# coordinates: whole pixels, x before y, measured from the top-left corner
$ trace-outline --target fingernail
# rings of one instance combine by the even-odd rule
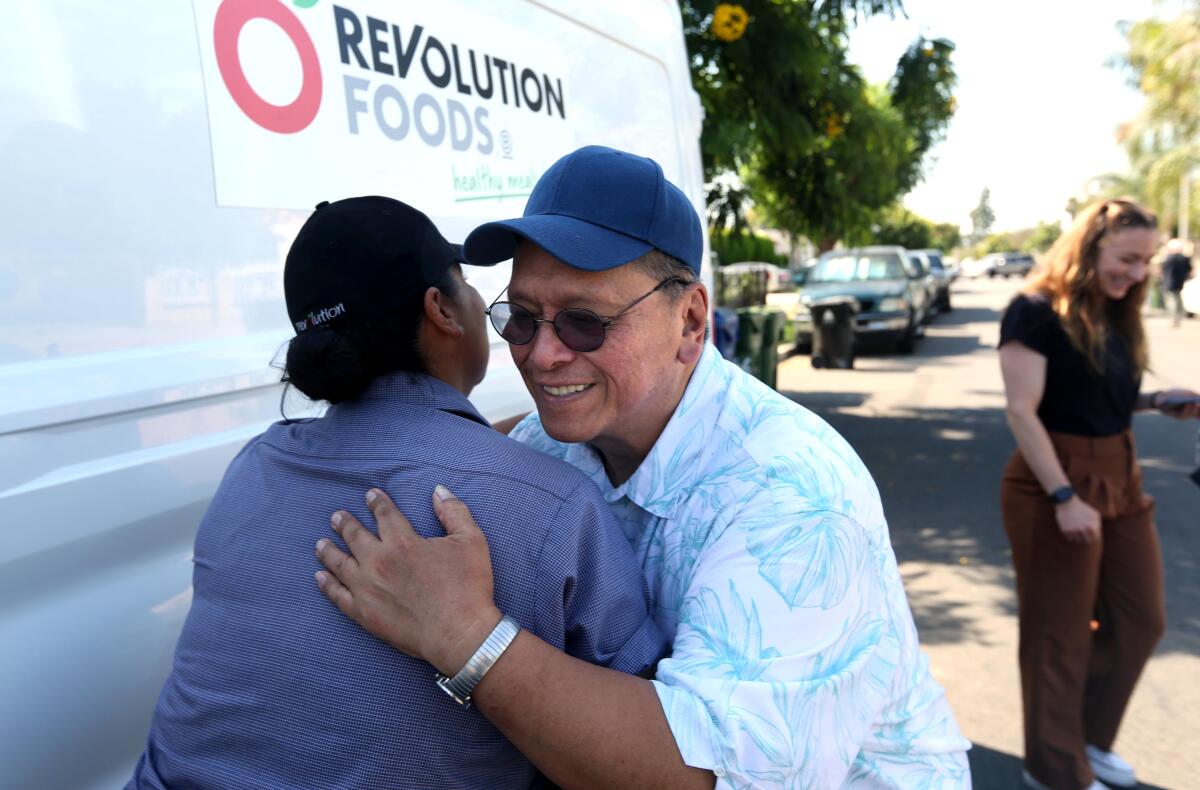
[[[334,529],[336,530],[340,529],[341,524],[343,520],[343,516],[341,512],[335,512],[331,517],[331,522]]]
[[[370,489],[365,493],[365,498],[368,503],[372,503],[378,496],[378,492],[374,489]]]
[[[327,574],[323,571],[317,571],[314,575],[315,579],[319,586],[323,587],[327,580]]]
[[[437,499],[443,501],[453,499],[454,496],[450,490],[441,484],[435,485],[434,495]]]
[[[318,556],[325,547],[329,541],[323,538],[316,541],[316,549]]]

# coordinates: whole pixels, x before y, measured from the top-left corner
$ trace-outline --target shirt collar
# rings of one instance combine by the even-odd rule
[[[464,395],[446,382],[426,374],[410,372],[395,372],[374,378],[358,398],[330,407],[330,414],[360,408],[370,408],[383,402],[421,406],[451,413],[490,427],[490,423],[481,415]]]
[[[647,456],[627,481],[615,488],[610,482],[599,454],[590,446],[582,443],[568,445],[564,459],[588,476],[597,484],[606,500],[611,503],[626,498],[644,510],[663,518],[671,518],[682,501],[693,488],[692,482],[703,473],[701,458],[706,448],[706,426],[711,428],[721,407],[730,376],[723,359],[713,345],[706,344],[700,360],[693,372],[679,404]]]

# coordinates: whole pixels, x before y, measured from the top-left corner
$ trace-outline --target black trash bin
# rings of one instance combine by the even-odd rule
[[[856,317],[859,311],[859,303],[851,297],[831,297],[813,302],[811,306],[813,332],[811,361],[814,368],[832,368],[853,369]]]

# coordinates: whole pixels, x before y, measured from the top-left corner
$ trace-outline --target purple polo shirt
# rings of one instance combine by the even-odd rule
[[[177,647],[174,666],[158,702],[145,752],[128,787],[295,788],[528,788],[537,775],[530,763],[475,709],[463,709],[434,684],[434,668],[398,652],[360,629],[323,597],[314,583],[316,539],[333,536],[328,525],[332,511],[343,507],[373,528],[362,494],[373,485],[386,491],[424,537],[444,534],[431,509],[433,486],[444,483],[468,505],[487,537],[495,576],[495,603],[525,629],[573,656],[631,674],[649,669],[668,647],[650,614],[647,587],[634,552],[595,486],[576,469],[495,433],[464,396],[440,380],[417,374],[393,374],[377,379],[363,396],[311,421],[277,423],[247,445],[232,462],[197,532],[192,606]]]

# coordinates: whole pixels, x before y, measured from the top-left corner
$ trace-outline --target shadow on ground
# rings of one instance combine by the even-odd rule
[[[789,392],[783,393],[823,417],[853,445],[878,482],[898,560],[958,565],[981,582],[1013,587],[1009,550],[1000,515],[998,481],[1014,446],[1001,409],[916,409],[878,417],[852,412],[867,401],[867,393]],[[1166,576],[1169,629],[1157,652],[1181,651],[1200,656],[1200,518],[1200,489],[1185,478],[1191,466],[1195,433],[1162,416],[1142,416],[1134,420],[1146,490],[1156,497]],[[958,615],[953,605],[933,593],[909,597],[924,642],[953,643],[982,638],[968,617]],[[1004,614],[1015,614],[1015,594],[1003,606]]]
[[[991,308],[981,307],[974,307],[970,308],[957,308],[947,313],[942,313],[935,317],[933,326],[938,327],[960,326],[974,323],[997,324],[1000,319],[1000,312]]]
[[[856,366],[876,372],[899,373],[911,372],[919,367],[940,366],[954,363],[954,358],[973,354],[991,345],[980,342],[980,336],[959,331],[947,332],[942,331],[971,324],[996,324],[999,320],[999,313],[989,308],[964,308],[937,316],[931,325],[925,327],[925,336],[918,341],[914,352],[907,355],[897,355],[895,342],[860,335],[855,343]]]
[[[1024,786],[1021,776],[1022,766],[1022,757],[1002,752],[976,743],[968,754],[972,775],[973,790],[1023,790]],[[1138,787],[1142,790],[1167,790],[1156,785],[1141,783]]]

